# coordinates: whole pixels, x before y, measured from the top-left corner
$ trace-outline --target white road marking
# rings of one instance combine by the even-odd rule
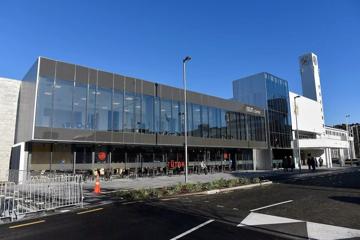
[[[287,200],[289,201],[285,201],[269,205],[254,209],[250,210],[250,212],[252,212],[267,208],[268,208],[279,205],[289,203],[294,201],[292,200]]]
[[[255,226],[259,225],[276,224],[287,223],[304,222],[298,220],[287,218],[275,216],[264,214],[251,212],[241,223],[237,225],[238,227],[245,226]]]
[[[237,225],[237,227],[254,226],[258,226],[272,224],[278,224],[278,225],[290,223],[306,223],[306,227],[307,235],[309,239],[321,239],[328,240],[356,238],[360,238],[360,230],[337,226],[317,223],[313,222],[309,222],[293,219],[264,214],[251,212],[241,223]],[[280,227],[277,231],[281,231]],[[286,230],[286,224],[285,227]]]
[[[225,208],[224,207],[223,205],[217,205],[217,207],[221,208]]]
[[[360,237],[360,230],[341,227],[329,225],[310,222],[307,222],[307,230],[309,239],[324,239],[328,240],[337,239],[342,239],[355,238]]]
[[[238,211],[240,209],[236,208],[233,208],[233,210]]]
[[[170,239],[171,240],[175,240],[179,239],[188,234],[208,224],[214,221],[214,219],[211,219],[207,221],[193,228],[192,228],[185,232],[175,237]]]
[[[166,201],[175,200],[179,198],[177,197],[173,197],[175,198],[167,198],[159,199],[162,201]]]

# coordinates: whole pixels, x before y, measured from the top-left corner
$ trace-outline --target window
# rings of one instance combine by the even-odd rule
[[[202,137],[207,138],[209,137],[209,124],[208,107],[206,106],[201,106],[202,120],[202,125],[201,123],[202,129]]]
[[[173,132],[171,128],[172,115],[171,112],[171,102],[172,101],[168,100],[161,99],[160,105],[160,133],[164,135],[169,135],[173,134]]]
[[[153,134],[155,132],[154,125],[154,97],[145,95],[143,96],[142,105],[142,128],[142,132],[149,134]]]
[[[53,127],[56,128],[72,128],[72,108],[74,81],[69,81],[57,79],[56,80],[54,88],[54,96],[53,119]]]
[[[121,132],[123,128],[123,107],[124,95],[122,91],[114,90],[113,101],[112,100],[113,110],[113,131],[117,132]]]
[[[220,121],[221,131],[221,135],[220,135],[222,139],[225,139],[227,136],[227,125],[226,112],[225,110],[221,110],[220,113]]]
[[[180,103],[177,101],[172,101],[172,125],[171,123],[172,130],[175,134],[175,135],[179,136],[181,133],[181,124],[180,119],[181,121]]]
[[[105,131],[111,131],[112,129],[112,92],[110,89],[98,88],[97,92],[96,93],[96,130]]]
[[[36,114],[36,126],[43,127],[51,127],[52,125],[52,105],[53,89],[54,79],[52,78],[43,77],[39,76],[38,91],[37,99]]]
[[[80,83],[76,83],[74,90],[73,111],[73,128],[83,129],[85,128],[86,120],[86,113],[87,93],[87,85]]]
[[[127,132],[134,132],[135,128],[135,120],[134,109],[135,107],[134,94],[126,92],[125,91],[124,106],[124,131]]]
[[[87,116],[86,129],[91,129],[91,130],[95,129],[95,112],[96,94],[96,86],[92,84],[90,84],[89,87],[88,97],[87,104]]]
[[[217,109],[215,108],[209,107],[209,137],[212,138],[219,138],[219,127],[218,129],[219,123],[218,125]]]
[[[193,136],[197,137],[201,137],[202,136],[201,131],[201,106],[197,104],[192,104],[193,110],[192,108],[193,116]]]

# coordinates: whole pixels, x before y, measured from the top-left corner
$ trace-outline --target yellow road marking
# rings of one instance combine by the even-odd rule
[[[18,227],[23,227],[27,226],[41,223],[45,222],[45,220],[41,220],[33,222],[32,222],[16,225],[10,226],[9,229],[20,228]]]
[[[97,211],[103,210],[103,208],[98,208],[89,210],[85,211],[76,213],[79,215],[87,213],[89,213]]]

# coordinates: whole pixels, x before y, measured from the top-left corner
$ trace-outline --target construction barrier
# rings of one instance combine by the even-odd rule
[[[39,176],[33,177],[19,184],[15,184],[14,182],[0,182],[0,220],[5,218],[12,220],[21,218],[27,214],[42,211],[46,211],[64,207],[77,205],[82,206],[83,202],[83,196],[82,179],[81,175],[65,176],[60,175],[51,177],[43,176]]]

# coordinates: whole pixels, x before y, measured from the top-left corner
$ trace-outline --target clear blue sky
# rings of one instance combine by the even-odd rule
[[[192,55],[193,59],[189,65],[189,86],[191,90],[226,98],[232,97],[232,80],[258,72],[267,71],[289,81],[290,90],[301,93],[301,87],[298,62],[298,55],[312,51],[318,55],[321,77],[326,124],[344,123],[346,114],[351,114],[350,122],[360,122],[360,1],[312,1],[308,0],[290,1],[281,0],[267,1],[231,1],[191,0],[171,1],[167,0],[119,1],[31,0],[33,1],[1,0],[0,8],[0,76],[21,79],[35,59],[39,55],[171,85],[181,87],[181,59],[186,55]]]

